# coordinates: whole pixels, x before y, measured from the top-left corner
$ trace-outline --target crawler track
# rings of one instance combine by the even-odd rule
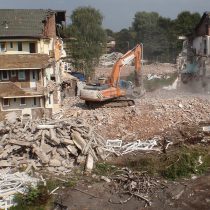
[[[85,102],[88,107],[91,108],[109,108],[122,107],[131,106],[135,105],[135,104],[134,100],[130,99],[126,99],[125,98],[121,99],[115,99],[107,101],[97,102],[87,101]]]

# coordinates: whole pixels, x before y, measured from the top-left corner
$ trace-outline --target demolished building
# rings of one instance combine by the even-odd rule
[[[65,11],[58,11],[38,9],[0,9],[0,23],[1,27],[0,34],[0,105],[1,111],[16,111],[22,113],[26,113],[32,116],[42,115],[45,110],[49,113],[59,108],[61,101],[61,96],[59,84],[61,81],[61,69],[62,57],[65,56],[61,34],[65,20]]]
[[[208,90],[208,82],[207,80],[210,75],[209,65],[210,49],[210,12],[205,12],[200,20],[198,24],[193,31],[193,33],[189,34],[184,37],[179,38],[184,39],[183,46],[183,48],[180,54],[179,54],[177,62],[179,71],[181,75],[181,79],[183,83],[187,83],[188,81],[196,79],[197,80],[202,82],[202,86],[205,86]]]

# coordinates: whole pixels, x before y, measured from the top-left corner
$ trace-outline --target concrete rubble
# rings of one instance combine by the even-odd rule
[[[0,167],[5,168],[9,167],[14,168],[19,168],[26,167],[28,172],[33,169],[34,170],[45,169],[51,172],[61,174],[65,174],[71,170],[73,166],[82,163],[86,165],[85,169],[90,172],[94,166],[94,162],[103,157],[103,150],[100,149],[105,145],[104,139],[95,133],[92,127],[85,122],[85,120],[74,118],[67,119],[34,121],[29,121],[25,124],[22,124],[19,120],[12,124],[8,121],[1,122],[0,131]]]
[[[197,124],[201,121],[209,121],[210,105],[208,95],[195,95],[193,96],[189,93],[184,94],[176,90],[168,91],[170,90],[161,90],[150,93],[143,97],[135,100],[135,107],[113,108],[86,109],[84,102],[77,98],[68,98],[64,103],[63,109],[61,110],[60,114],[68,118],[75,117],[86,119],[86,122],[94,126],[94,130],[105,139],[119,139],[125,142],[135,141],[139,139],[144,140],[153,139],[155,136],[164,134],[168,130],[178,127],[184,123],[191,124]]]
[[[109,54],[106,54],[102,55],[99,59],[99,66],[104,67],[109,67],[114,65],[114,63],[124,54],[117,52],[113,52]]]

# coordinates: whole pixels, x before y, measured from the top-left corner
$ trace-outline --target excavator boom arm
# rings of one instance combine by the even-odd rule
[[[137,75],[140,71],[141,67],[141,62],[142,50],[141,45],[138,44],[136,47],[129,51],[120,58],[118,60],[115,64],[112,71],[110,81],[110,85],[114,87],[116,87],[117,86],[119,82],[120,72],[122,67],[126,65],[131,61],[134,59],[135,59],[135,70],[137,73]]]

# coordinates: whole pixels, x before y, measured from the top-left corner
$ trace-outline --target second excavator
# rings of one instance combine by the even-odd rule
[[[135,66],[135,84],[136,88],[140,89],[142,84],[141,83],[141,75],[142,59],[143,49],[142,45],[138,44],[131,50],[130,50],[117,60],[113,67],[111,75],[106,81],[104,84],[90,85],[86,85],[80,92],[80,98],[84,100],[85,100],[86,105],[90,106],[91,107],[115,107],[130,106],[134,105],[134,100],[125,96],[127,96],[128,85],[122,85],[120,80],[120,76],[121,68],[129,63],[134,60]]]

